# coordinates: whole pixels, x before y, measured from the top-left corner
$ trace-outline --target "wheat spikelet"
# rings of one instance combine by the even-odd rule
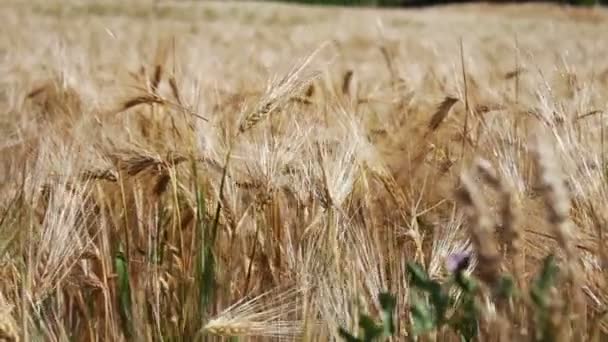
[[[494,169],[488,161],[484,159],[477,159],[475,163],[476,169],[486,183],[499,192],[501,199],[500,213],[501,219],[501,230],[507,245],[507,253],[512,262],[513,272],[516,276],[520,287],[525,285],[523,278],[524,262],[522,253],[523,243],[522,234],[518,225],[518,213],[515,202],[512,187],[507,184],[503,177],[499,177],[496,173]]]
[[[328,180],[328,176],[325,164],[325,160],[319,143],[316,144],[317,161],[319,165],[321,172],[321,181],[317,193],[325,209],[329,208],[334,206],[334,202],[329,188],[330,186]]]
[[[478,113],[479,114],[483,114],[494,111],[501,111],[507,109],[507,107],[503,105],[499,104],[478,104],[480,105],[476,105],[474,111]]]
[[[495,171],[490,162],[484,159],[478,158],[475,162],[475,168],[477,172],[486,183],[499,193],[501,202],[499,211],[500,219],[500,225],[496,227],[502,238],[500,242],[506,246],[506,257],[505,264],[511,268],[511,273],[514,277],[517,285],[522,291],[527,291],[528,286],[524,277],[525,265],[525,255],[523,251],[524,240],[519,227],[518,216],[519,211],[517,210],[515,196],[511,186],[506,182],[504,177],[500,177]],[[525,312],[521,309],[512,311],[512,307],[506,308],[503,301],[499,300],[499,309],[502,314],[506,314],[512,322],[523,322],[525,319]],[[507,331],[512,327],[506,326],[501,327]],[[514,338],[510,333],[506,333],[509,338]],[[503,320],[502,315],[499,319]]]
[[[26,95],[26,99],[30,100],[38,109],[42,110],[42,114],[47,115],[51,115],[55,118],[59,119],[65,116],[70,116],[82,113],[83,107],[83,102],[79,94],[75,89],[64,84],[59,79],[52,79],[42,83],[40,86],[35,88]]]
[[[544,199],[547,212],[547,219],[551,225],[556,238],[560,246],[566,254],[569,261],[573,262],[576,258],[572,228],[572,223],[569,218],[570,210],[570,201],[567,189],[556,164],[556,157],[546,138],[537,135],[536,143],[533,150],[535,162],[538,169],[537,177],[538,183]]]
[[[256,190],[262,188],[264,185],[262,181],[256,180],[241,181],[235,180],[235,185],[240,188],[246,190]]]
[[[455,103],[459,101],[457,98],[447,96],[438,107],[436,111],[432,116],[429,122],[428,127],[429,132],[432,132],[438,129],[447,116],[450,110]]]
[[[289,98],[293,96],[314,79],[320,73],[314,72],[305,73],[315,55],[325,46],[321,46],[307,57],[298,65],[289,72],[281,79],[271,84],[268,90],[256,108],[246,116],[239,126],[239,132],[242,133],[250,129],[266,118]]]
[[[257,195],[255,199],[254,206],[255,204],[255,210],[258,212],[262,212],[271,202],[273,198],[273,192],[271,191],[267,191],[261,190]]]
[[[523,68],[518,68],[518,69],[510,71],[504,74],[504,78],[505,80],[509,80],[519,76],[524,73],[527,72],[527,69]]]
[[[158,177],[155,183],[152,191],[154,195],[159,196],[163,194],[166,190],[170,182],[171,178],[170,174],[166,171],[162,171],[160,175]]]
[[[122,161],[122,169],[126,171],[129,176],[134,176],[154,166],[162,165],[162,160],[158,157],[149,155],[137,154],[139,155],[134,155],[126,160]]]
[[[169,79],[169,82],[170,88],[175,99],[179,105],[183,107],[183,103],[182,100],[175,76],[171,76]]]
[[[399,188],[397,183],[394,178],[385,172],[374,172],[374,176],[380,181],[388,192],[391,197],[396,204],[398,208],[404,210],[407,206],[407,202],[406,197],[403,193]]]
[[[313,96],[315,92],[315,88],[314,83],[311,82],[307,88],[305,92],[305,96],[308,98],[312,97]]]
[[[109,169],[103,170],[99,170],[93,169],[91,170],[86,170],[81,173],[81,179],[85,181],[92,180],[105,180],[111,182],[116,182],[118,179],[118,177],[114,171]]]
[[[478,265],[477,270],[481,279],[492,287],[499,279],[501,271],[500,268],[501,259],[494,234],[492,221],[489,215],[489,209],[478,187],[468,172],[463,172],[460,178],[462,187],[456,191],[457,197],[464,206],[469,216],[472,220],[469,227],[470,237],[477,253]]]
[[[158,93],[158,88],[161,81],[163,72],[163,68],[162,64],[158,64],[154,66],[154,71],[152,79],[150,81],[150,88],[153,93]]]
[[[10,322],[1,321],[2,318],[0,318],[0,342],[18,342],[20,341],[19,336],[15,329],[13,324],[9,323]]]
[[[351,83],[353,78],[354,72],[351,70],[349,70],[344,74],[343,78],[342,87],[342,93],[345,95],[351,95],[350,93]]]
[[[188,160],[188,158],[183,154],[177,151],[172,151],[168,152],[165,159],[165,163],[164,163],[166,167],[173,167],[179,164]]]
[[[20,340],[19,334],[17,329],[17,325],[11,313],[13,307],[7,301],[3,294],[0,291],[0,342],[19,342]]]
[[[398,74],[394,61],[394,57],[393,53],[389,50],[389,48],[387,44],[382,44],[379,48],[384,60],[385,64],[390,76],[391,80],[391,85],[392,87],[396,87],[397,83],[397,74]]]
[[[124,102],[119,110],[119,111],[124,111],[139,105],[144,104],[154,104],[152,103],[160,104],[164,104],[165,100],[158,96],[153,94],[146,94],[148,95],[143,95],[135,97]]]
[[[275,289],[264,293],[248,300],[242,299],[229,307],[213,318],[200,330],[204,333],[209,333],[220,336],[236,336],[241,337],[248,336],[271,337],[294,337],[300,334],[302,325],[301,321],[289,319],[299,312],[300,302],[302,294],[301,290],[290,288],[286,289]]]
[[[571,296],[565,301],[571,311],[572,326],[575,330],[572,337],[579,340],[586,329],[586,305],[582,291],[582,269],[580,265],[573,231],[574,227],[570,217],[571,204],[569,194],[556,162],[556,156],[545,135],[539,133],[535,140],[535,144],[532,150],[538,171],[537,180],[540,186],[547,213],[547,219],[551,226],[554,235],[559,245],[566,255],[567,267],[567,279]],[[569,332],[565,329],[569,328],[570,324],[561,325],[561,336],[569,336]]]
[[[41,227],[37,237],[32,243],[35,243],[33,259],[33,286],[32,291],[34,301],[42,300],[69,273],[72,267],[83,254],[91,242],[86,233],[87,229],[87,220],[93,212],[87,207],[90,192],[86,183],[73,187],[68,186],[67,180],[55,187],[49,195],[48,205],[43,218]]]
[[[235,215],[234,211],[230,205],[224,199],[222,207],[222,216],[224,219],[226,223],[232,230],[233,232],[238,226],[238,222]]]
[[[169,48],[169,43],[167,39],[162,39],[158,44],[156,50],[153,63],[154,71],[151,78],[149,82],[149,87],[152,93],[157,94],[158,92],[158,88],[161,82],[164,70],[164,66],[166,62],[168,56]]]
[[[168,152],[165,158],[161,158],[161,156],[146,152],[147,151],[129,150],[121,150],[108,153],[108,157],[112,160],[119,170],[126,172],[130,176],[135,176],[145,171],[153,169],[156,171],[160,172],[168,169],[186,161],[187,159],[183,154],[173,151]]]
[[[357,160],[357,152],[361,146],[355,137],[346,135],[344,139],[350,139],[351,144],[346,146],[341,146],[332,153],[331,148],[326,147],[322,148],[317,144],[316,156],[319,167],[317,178],[322,191],[322,196],[330,207],[335,206],[340,207],[352,192],[360,170],[359,164]]]

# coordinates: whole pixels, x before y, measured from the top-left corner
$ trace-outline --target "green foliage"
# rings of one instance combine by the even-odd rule
[[[441,326],[444,322],[447,310],[450,304],[450,297],[448,293],[442,289],[442,285],[438,282],[430,279],[428,275],[420,265],[412,263],[408,263],[408,272],[412,289],[412,294],[411,299],[413,303],[412,308],[413,325],[414,335],[424,334]]]
[[[474,276],[466,274],[464,267],[457,268],[453,274],[442,283],[436,280],[431,279],[422,266],[416,263],[409,263],[407,267],[409,280],[411,288],[410,307],[410,335],[416,338],[441,331],[445,328],[457,333],[462,341],[474,341],[478,337],[479,323],[482,314],[476,302],[481,289],[481,285]],[[549,323],[551,305],[550,290],[555,286],[559,272],[554,256],[550,254],[545,260],[543,266],[531,287],[529,294],[534,304],[533,308],[538,324],[538,341],[553,341],[555,337],[551,334],[552,330]],[[396,306],[396,298],[388,293],[383,293],[378,297],[382,307],[382,322],[378,323],[365,314],[360,315],[359,326],[361,332],[358,337],[343,328],[338,329],[340,336],[347,342],[375,341],[395,335],[396,330],[394,325],[393,316]],[[503,275],[490,291],[496,301],[509,301],[520,296],[512,277],[508,275]],[[452,295],[459,292],[458,297]]]
[[[475,280],[465,274],[463,270],[459,270],[444,284],[431,279],[419,264],[411,263],[407,265],[412,289],[412,303],[411,310],[413,335],[420,336],[438,330],[447,325],[459,333],[463,341],[470,341],[476,336],[478,314],[474,301],[478,286]],[[460,301],[455,301],[450,293],[454,285],[461,293]],[[448,312],[451,307],[455,313],[448,317]]]
[[[117,278],[117,285],[119,305],[121,320],[122,320],[123,330],[129,339],[132,335],[133,331],[132,320],[132,303],[130,282],[129,278],[128,263],[123,251],[119,251],[115,257],[114,262]]]
[[[495,297],[501,299],[508,299],[517,296],[518,292],[516,288],[512,277],[507,275],[500,278],[499,282],[496,287],[495,292]]]
[[[395,297],[388,293],[381,293],[379,296],[379,301],[382,309],[383,309],[382,313],[383,317],[384,334],[390,336],[395,333],[395,326],[393,317],[396,306],[396,301]]]
[[[382,318],[381,323],[374,322],[374,319],[367,315],[363,314],[360,315],[359,320],[360,336],[356,336],[343,328],[339,328],[339,334],[346,342],[369,342],[374,341],[379,338],[392,336],[395,332],[394,317],[394,312],[396,305],[396,301],[395,297],[388,293],[381,293],[378,299],[382,309]]]
[[[537,340],[542,341],[553,341],[555,338],[553,329],[551,329],[550,320],[550,301],[551,303],[550,292],[551,288],[555,285],[559,270],[553,255],[549,255],[545,260],[539,275],[534,282],[531,289],[531,298],[536,307],[536,312]]]

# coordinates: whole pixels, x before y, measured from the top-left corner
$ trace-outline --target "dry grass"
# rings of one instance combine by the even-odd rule
[[[272,4],[132,2],[30,2],[6,1],[0,4],[0,213],[0,341],[134,340],[175,341],[209,340],[240,336],[245,340],[300,339],[312,341],[337,339],[338,327],[356,327],[359,312],[378,313],[377,293],[388,290],[397,296],[397,340],[404,340],[410,330],[406,262],[421,262],[432,277],[445,278],[445,257],[461,251],[476,251],[472,268],[490,287],[505,270],[513,272],[519,285],[526,287],[548,253],[555,253],[568,276],[566,285],[552,293],[552,322],[563,340],[603,340],[608,328],[604,315],[608,305],[604,222],[608,219],[604,119],[608,89],[607,47],[600,43],[608,13],[603,10],[569,10],[545,5],[507,6],[460,6],[412,11],[352,10],[301,8]],[[489,340],[532,339],[535,325],[525,302],[493,303],[491,294],[483,293],[480,302],[487,315],[480,335]],[[434,339],[456,340],[453,334],[442,330]]]

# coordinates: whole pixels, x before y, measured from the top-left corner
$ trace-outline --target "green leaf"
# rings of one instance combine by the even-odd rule
[[[450,301],[450,297],[448,293],[444,291],[439,283],[433,281],[431,293],[431,297],[432,303],[435,308],[435,316],[438,326],[441,326],[446,319],[446,313],[449,307]]]
[[[498,298],[509,299],[513,297],[516,293],[516,288],[515,283],[512,277],[505,275],[500,278],[496,290],[496,295]]]
[[[384,335],[386,337],[391,336],[395,330],[393,319],[393,313],[396,306],[396,299],[389,293],[383,292],[379,294],[379,300],[382,311],[383,320],[381,325],[375,322],[372,317],[362,314],[359,317],[359,327],[362,332],[362,337],[360,338],[356,337],[343,328],[339,328],[339,335],[347,341],[352,342],[350,341],[365,342],[372,341]]]
[[[206,309],[211,302],[213,297],[216,283],[215,274],[215,259],[212,248],[206,248],[204,253],[203,253],[201,278],[199,279],[201,306],[202,309]]]
[[[363,341],[368,342],[372,341],[383,334],[383,328],[379,326],[374,322],[372,318],[364,314],[360,316],[360,320],[359,325],[363,331]]]
[[[430,287],[432,282],[429,277],[425,270],[419,264],[415,263],[407,263],[407,270],[410,277],[410,280],[413,286],[427,291]]]
[[[462,306],[458,308],[459,314],[459,318],[452,325],[455,330],[458,331],[463,341],[473,341],[477,335],[478,327],[478,313],[474,303],[474,299],[472,296],[466,295],[463,301]]]
[[[340,327],[338,332],[341,337],[348,342],[361,342],[361,340],[351,334],[346,330],[344,328]]]
[[[531,296],[536,305],[542,308],[546,308],[548,304],[548,297],[549,291],[554,284],[556,280],[559,270],[556,263],[554,255],[550,255],[545,258],[541,271],[540,275],[536,280],[533,285],[531,291]]]
[[[204,219],[205,201],[202,191],[197,186],[196,190],[197,196],[197,210],[199,210],[197,223],[201,239],[201,246],[199,250],[197,275],[199,283],[199,294],[200,306],[199,310],[202,319],[206,310],[213,301],[216,287],[216,262],[214,252],[214,247],[219,225],[219,221],[221,210],[221,200],[223,197],[223,193],[228,171],[228,165],[231,154],[231,149],[227,155],[221,179],[219,191],[219,197],[212,225],[209,228],[205,223]],[[194,165],[194,173],[196,176],[196,165]],[[197,185],[195,179],[195,186]]]
[[[381,307],[383,311],[383,318],[384,334],[387,336],[392,336],[395,332],[394,316],[394,312],[396,305],[396,300],[394,296],[389,293],[384,292],[379,294],[379,300]]]
[[[133,332],[132,325],[132,304],[131,293],[127,261],[122,251],[119,251],[116,255],[114,261],[117,278],[118,295],[119,305],[119,312],[122,320],[123,328],[127,337],[130,338]]]
[[[430,312],[433,312],[432,321],[434,326],[440,327],[446,319],[446,313],[449,307],[450,301],[450,297],[448,293],[444,291],[440,283],[431,279],[421,266],[415,263],[408,263],[408,273],[410,277],[412,287],[419,289],[429,294],[431,302],[431,306],[427,308]]]
[[[413,328],[413,332],[416,336],[424,334],[436,328],[436,326],[432,311],[426,304],[416,299],[411,307],[411,311]]]
[[[549,302],[551,297],[549,297],[551,288],[555,285],[559,271],[554,255],[548,255],[545,259],[539,275],[534,282],[530,291],[531,297],[537,308],[535,313],[536,317],[537,331],[538,334],[537,339],[541,341],[551,341],[555,340],[555,329],[552,329],[550,321]]]
[[[456,273],[455,278],[456,283],[461,290],[466,293],[470,294],[474,294],[478,287],[478,285],[474,278],[471,277],[465,274],[465,272],[460,272]]]

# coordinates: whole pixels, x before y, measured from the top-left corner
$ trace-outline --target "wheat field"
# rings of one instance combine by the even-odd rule
[[[436,281],[451,279],[450,259],[467,256],[466,273],[480,281],[472,302],[479,318],[473,331],[478,341],[600,341],[608,337],[608,285],[603,268],[608,261],[603,236],[608,215],[608,182],[603,120],[608,100],[608,47],[601,38],[608,28],[607,10],[565,8],[549,5],[463,5],[411,10],[341,9],[244,2],[82,1],[1,1],[0,6],[0,314],[0,341],[320,341],[341,340],[339,330],[357,331],[363,312],[376,317],[383,313],[377,294],[388,291],[395,296],[393,341],[462,341],[462,336],[446,325],[423,336],[414,336],[419,323],[408,270],[414,262]],[[542,294],[542,315],[537,315],[528,294],[548,255],[554,255],[561,274]],[[522,295],[503,299],[493,289],[508,273]]]

